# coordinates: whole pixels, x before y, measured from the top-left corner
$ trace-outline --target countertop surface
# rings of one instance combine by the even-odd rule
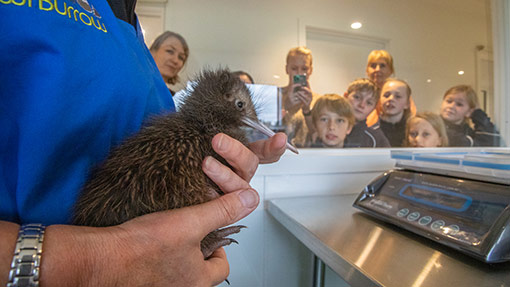
[[[330,196],[285,198],[269,200],[267,206],[269,213],[342,278],[353,286],[504,286],[510,286],[510,263],[487,264],[435,242],[374,218],[351,206],[358,195],[336,195]]]

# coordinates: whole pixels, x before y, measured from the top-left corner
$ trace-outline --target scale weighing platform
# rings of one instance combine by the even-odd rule
[[[386,172],[368,184],[357,198],[353,206],[375,217],[460,251],[482,261],[490,263],[510,261],[510,152],[503,150],[472,150],[468,151],[444,152],[392,151],[391,157],[396,160],[396,169]]]

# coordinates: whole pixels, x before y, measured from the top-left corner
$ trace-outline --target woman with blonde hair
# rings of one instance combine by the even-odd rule
[[[310,76],[313,71],[312,58],[312,54],[311,50],[303,46],[290,49],[287,55],[285,68],[289,78],[288,85],[280,88],[282,99],[282,123],[285,128],[285,132],[291,140],[295,138],[301,139],[305,138],[309,130],[313,132],[314,126],[311,117],[311,108],[317,95],[312,92],[309,81]]]
[[[287,86],[281,88],[283,99],[283,107],[287,115],[291,117],[301,110],[305,115],[309,115],[313,94],[309,83],[309,79],[313,71],[312,58],[312,54],[311,50],[303,46],[290,49],[287,55],[285,68],[289,78],[289,81]],[[300,82],[295,82],[296,79],[300,79]]]
[[[159,70],[173,97],[176,93],[171,88],[171,86],[177,84],[179,80],[178,74],[181,70],[188,59],[190,51],[187,43],[183,36],[175,32],[167,31],[157,37],[152,44],[150,48],[150,51]]]
[[[369,55],[367,61],[366,73],[370,80],[372,80],[377,86],[380,90],[386,79],[387,79],[394,74],[393,58],[390,53],[385,50],[373,50]]]
[[[381,89],[386,81],[388,79],[395,74],[394,63],[392,55],[388,51],[384,50],[372,50],[368,56],[366,69],[366,73],[369,79],[370,79],[376,84],[379,89]],[[367,118],[367,126],[371,127],[378,123],[381,110],[380,102],[378,102],[375,109]],[[410,106],[409,110],[411,115],[416,114],[416,106],[413,99],[411,97],[409,100]]]

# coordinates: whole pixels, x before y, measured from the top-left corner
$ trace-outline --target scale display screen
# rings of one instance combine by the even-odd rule
[[[358,208],[372,215],[418,234],[452,247],[486,262],[498,262],[510,260],[510,234],[505,235],[504,230],[510,230],[510,186],[501,184],[470,180],[405,170],[393,170],[386,173],[367,186],[353,205]],[[501,249],[507,250],[503,256]]]
[[[399,194],[403,197],[410,200],[437,208],[459,212],[465,211],[472,203],[472,198],[458,193],[451,192],[436,188],[432,188],[424,185],[406,184],[401,190]]]

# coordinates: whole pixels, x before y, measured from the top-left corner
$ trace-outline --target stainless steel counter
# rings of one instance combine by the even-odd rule
[[[373,218],[352,207],[356,195],[339,195],[335,196],[307,197],[274,199],[267,202],[269,213],[295,236],[327,265],[352,286],[473,286],[510,286],[510,263],[485,264],[439,244]]]

